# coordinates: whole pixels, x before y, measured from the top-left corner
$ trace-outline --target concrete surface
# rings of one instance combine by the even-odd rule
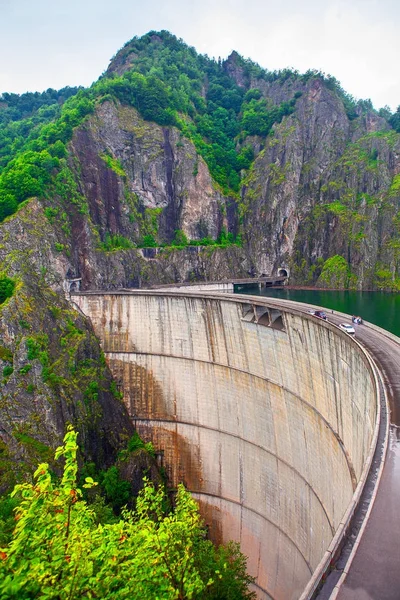
[[[168,474],[173,484],[182,480],[198,500],[215,541],[239,540],[244,553],[249,557],[248,570],[256,579],[259,598],[297,600],[325,554],[341,525],[371,453],[377,416],[377,389],[371,366],[361,349],[348,335],[320,320],[291,308],[269,307],[266,298],[252,302],[248,297],[141,291],[129,293],[75,295],[73,299],[91,319],[116,380],[120,383],[127,406],[140,434],[163,451]]]

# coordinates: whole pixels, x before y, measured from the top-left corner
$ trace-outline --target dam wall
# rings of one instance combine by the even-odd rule
[[[196,284],[180,284],[164,285],[157,287],[154,286],[150,289],[154,290],[180,292],[196,292],[194,291],[203,292],[221,292],[234,293],[234,283],[227,281],[222,282],[203,282]]]
[[[114,293],[73,295],[72,299],[91,320],[114,376],[122,391],[130,414],[141,436],[163,452],[167,473],[173,485],[182,480],[199,502],[203,516],[215,541],[237,540],[248,557],[248,572],[255,577],[258,598],[279,600],[298,600],[337,532],[361,477],[372,444],[377,416],[377,395],[375,379],[369,361],[353,339],[332,325],[293,308],[268,304],[268,300],[237,296],[138,291]]]

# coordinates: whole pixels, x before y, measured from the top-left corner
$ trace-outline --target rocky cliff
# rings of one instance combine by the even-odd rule
[[[276,127],[255,161],[242,190],[246,244],[259,271],[272,272],[280,266],[290,267],[292,283],[330,285],[331,281],[323,276],[328,259],[339,256],[346,260],[348,268],[347,285],[361,289],[379,287],[385,284],[382,269],[390,272],[394,279],[398,278],[397,238],[398,232],[396,219],[399,197],[394,184],[400,170],[400,148],[399,135],[393,131],[383,119],[371,113],[350,121],[340,99],[317,78],[307,84],[301,97],[297,102],[296,111]]]
[[[70,272],[81,277],[84,289],[148,285],[161,282],[219,278],[257,273],[274,273],[280,266],[289,270],[293,284],[364,289],[397,289],[400,284],[398,255],[399,235],[397,212],[399,198],[400,156],[400,135],[367,103],[352,101],[336,83],[314,71],[300,77],[297,73],[269,74],[233,52],[226,62],[208,71],[194,50],[162,32],[128,43],[111,62],[103,88],[114,93],[98,97],[94,111],[74,132],[68,147],[68,164],[85,209],[72,207],[71,233]],[[127,102],[127,92],[114,94],[117,85],[139,85],[135,79],[153,68],[160,78],[169,83],[163,57],[179,66],[184,50],[187,61],[200,61],[196,92],[191,101],[199,108],[186,108],[187,116],[178,111],[168,126],[149,120],[149,110],[161,123],[169,118],[138,100]],[[195,245],[195,240],[217,240],[221,232],[242,240],[242,245]],[[46,206],[65,211],[65,199],[55,193],[47,195]],[[154,82],[149,75],[145,89],[134,87],[137,97],[150,98]],[[184,244],[172,243],[177,232],[184,234]],[[243,152],[253,153],[240,170]],[[159,249],[136,250],[134,246],[155,246]],[[229,130],[228,118],[236,119],[235,129]],[[174,105],[168,96],[164,111]],[[237,160],[231,159],[234,146]]]
[[[58,239],[39,202],[34,199],[12,219],[2,225],[0,232],[2,267],[7,269],[9,278],[15,282],[14,294],[0,305],[0,494],[33,471],[39,462],[53,462],[54,449],[61,444],[67,423],[73,424],[79,432],[79,443],[86,461],[94,461],[99,468],[106,468],[115,461],[118,451],[132,434],[133,429],[121,399],[121,395],[113,382],[97,339],[89,323],[65,298],[63,287],[68,262],[56,248]]]

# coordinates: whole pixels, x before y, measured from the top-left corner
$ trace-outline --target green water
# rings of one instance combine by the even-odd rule
[[[400,294],[393,293],[373,292],[338,291],[308,290],[286,289],[288,288],[276,289],[264,288],[261,292],[262,296],[285,299],[294,301],[307,303],[342,312],[352,315],[359,315],[365,320],[375,324],[387,330],[400,337]],[[242,289],[239,293],[259,295],[258,286],[244,291]]]

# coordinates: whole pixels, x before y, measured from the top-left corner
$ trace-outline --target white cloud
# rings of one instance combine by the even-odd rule
[[[87,86],[105,70],[109,60],[126,41],[149,30],[167,29],[203,53],[224,58],[234,49],[270,70],[291,66],[303,71],[314,67],[335,76],[349,93],[360,98],[370,97],[377,108],[388,103],[394,110],[400,103],[400,77],[397,62],[400,51],[400,39],[395,28],[400,19],[399,8],[395,0],[353,0],[351,4],[340,0],[303,0],[288,0],[284,3],[268,0],[229,0],[194,2],[179,0],[149,0],[145,3],[134,0],[71,0],[67,2],[57,0],[13,0],[0,0],[2,19],[0,23],[0,51],[3,58],[0,74],[0,91],[23,91],[82,84]]]

